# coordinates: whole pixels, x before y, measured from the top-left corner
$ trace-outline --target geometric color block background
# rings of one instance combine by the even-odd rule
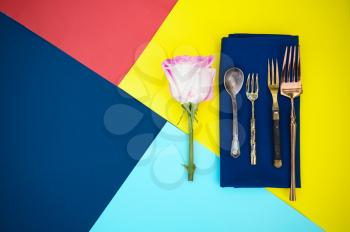
[[[1,164],[1,180],[6,190],[1,193],[2,214],[1,225],[4,230],[16,231],[13,226],[24,226],[35,231],[74,229],[74,231],[85,231],[93,226],[92,231],[121,228],[134,218],[124,216],[133,214],[125,209],[144,210],[139,197],[129,206],[125,203],[138,196],[127,191],[142,185],[133,181],[150,183],[144,194],[160,194],[165,199],[151,199],[147,209],[144,225],[155,225],[145,220],[158,218],[171,208],[180,215],[181,209],[169,202],[169,208],[160,208],[170,201],[169,195],[176,199],[194,198],[202,188],[208,191],[210,199],[200,196],[198,201],[191,201],[197,210],[206,202],[211,202],[202,209],[213,210],[215,214],[199,212],[206,218],[207,228],[213,227],[225,230],[218,221],[226,222],[226,206],[211,206],[217,197],[243,204],[234,209],[237,213],[247,205],[263,214],[247,218],[250,214],[243,212],[241,222],[251,223],[254,219],[261,222],[261,228],[270,223],[269,219],[264,220],[259,217],[280,212],[280,221],[292,219],[284,222],[296,230],[308,231],[320,228],[331,231],[343,231],[350,228],[350,223],[346,216],[350,205],[350,174],[346,171],[350,160],[347,137],[350,126],[347,119],[349,113],[348,104],[350,37],[350,4],[348,0],[322,1],[257,1],[189,1],[181,0],[176,3],[172,1],[92,1],[80,2],[32,0],[0,1],[0,10],[42,38],[39,42],[22,27],[16,26],[5,16],[1,14],[1,79],[2,95]],[[186,183],[175,189],[167,189],[167,195],[162,195],[163,188],[154,187],[146,175],[142,179],[142,174],[149,173],[150,164],[136,163],[165,122],[158,115],[175,125],[181,114],[181,108],[170,96],[168,85],[160,65],[165,58],[177,55],[215,55],[214,67],[218,70],[221,37],[238,32],[287,34],[299,35],[301,47],[304,94],[301,99],[301,152],[301,172],[303,187],[297,190],[297,202],[288,202],[288,189],[219,189],[218,179],[212,176],[217,171],[198,177],[198,185]],[[147,116],[142,119],[151,122],[152,134],[141,129],[133,137],[134,144],[143,144],[143,150],[121,152],[124,162],[131,158],[126,172],[122,176],[117,167],[123,164],[102,159],[97,153],[104,151],[111,157],[121,151],[115,129],[120,127],[114,113],[125,111],[113,107],[121,100],[128,106],[136,107]],[[67,194],[71,193],[64,182],[69,179],[57,174],[62,171],[53,159],[50,163],[58,172],[51,176],[39,175],[29,163],[33,157],[22,154],[37,154],[37,150],[29,150],[24,146],[16,146],[18,141],[26,141],[32,136],[38,139],[36,149],[45,146],[51,149],[41,154],[67,154],[78,155],[72,164],[68,158],[64,164],[72,165],[69,172],[84,180],[85,188],[79,188],[73,184],[68,186],[82,191],[70,200],[66,197],[55,198],[54,186]],[[218,90],[217,77],[213,100],[200,105],[198,113],[199,122],[195,129],[196,149],[204,152],[195,154],[219,154]],[[31,126],[26,114],[34,114],[44,129],[54,125],[59,129],[69,118],[74,119],[71,125],[81,127],[80,135],[97,137],[92,144],[82,140],[78,144],[66,139],[75,150],[56,139],[54,134],[43,133],[38,137],[33,136]],[[77,71],[66,75],[55,75],[63,79],[52,85],[56,91],[49,91],[42,85],[19,85],[15,78],[27,77],[26,73],[36,73],[35,77],[43,81],[57,72],[67,72],[66,65],[75,67]],[[102,160],[110,165],[103,178],[94,179],[95,175],[87,176],[73,165],[81,161],[95,163]],[[70,106],[62,103],[61,108],[42,104],[45,99],[35,92],[48,94],[55,99],[60,99],[56,95],[73,99]],[[17,174],[17,163],[27,164],[29,175],[48,181],[48,186],[39,181],[34,185],[30,185],[25,176]],[[64,80],[71,81],[69,77],[81,81],[69,90],[72,96],[56,90],[68,85],[58,85]],[[40,58],[30,59],[31,54],[41,53],[43,47],[49,47],[45,40],[62,50],[55,49]],[[155,143],[165,140],[159,135],[144,155],[154,155],[150,160],[163,153],[153,148]],[[88,160],[79,150],[83,145],[96,145]],[[184,214],[173,221],[186,231],[187,218]],[[39,211],[34,203],[27,200],[37,196],[37,202],[45,204],[46,211]],[[55,109],[55,120],[45,114],[35,114],[45,109]],[[162,131],[175,131],[182,139],[184,135],[167,122]],[[95,112],[87,106],[92,101],[98,113],[95,118],[87,119]],[[268,212],[256,203],[259,198],[273,212]],[[187,132],[187,125],[184,119],[178,126],[181,131]],[[76,134],[62,131],[62,137],[77,138]],[[102,171],[104,166],[91,165],[88,170]],[[43,72],[39,67],[56,67],[49,72]],[[46,166],[45,159],[39,158],[35,164]],[[29,104],[11,104],[14,98]],[[169,173],[159,168],[157,172],[161,177]],[[183,145],[179,145],[177,153],[184,155]],[[112,219],[118,215],[124,219],[121,223]],[[46,193],[47,198],[38,198],[38,193]],[[34,103],[42,103],[35,106],[28,97],[36,97]],[[48,180],[59,176],[62,180],[54,182]],[[19,55],[29,49],[26,59]],[[173,181],[175,177],[171,175],[163,181]],[[102,144],[109,140],[110,149]],[[177,157],[167,165],[179,162]],[[76,97],[86,104],[77,104]],[[299,214],[296,210],[310,219],[312,223]],[[30,49],[35,39],[36,49]],[[92,126],[83,133],[85,125]],[[180,169],[171,173],[181,175]],[[52,143],[41,143],[43,138]],[[8,89],[3,83],[12,83]],[[58,216],[66,214],[67,220]],[[155,209],[150,206],[163,204]],[[27,133],[15,133],[24,129]],[[60,214],[56,207],[64,209]],[[80,95],[79,89],[88,96]],[[95,187],[102,182],[103,188]],[[125,144],[133,139],[126,138]],[[110,82],[102,82],[102,77]],[[5,150],[9,145],[13,150]],[[76,216],[68,217],[70,212]],[[17,218],[26,219],[24,223]]]
[[[21,23],[25,26],[81,62],[111,82],[118,84],[127,72],[142,51],[171,9],[176,0],[135,0],[119,1],[109,0],[97,1],[93,0],[85,1],[57,0],[52,1],[38,0],[0,0],[0,10]]]
[[[187,135],[168,122],[163,128],[107,207],[93,227],[91,232],[119,231],[200,231],[322,231],[319,227],[279,199],[264,188],[257,189],[251,188],[219,188],[220,161],[218,157],[200,144],[195,143],[195,149],[198,155],[196,159],[197,170],[194,183],[186,181],[186,173],[181,164],[187,162]]]
[[[132,97],[64,53],[4,15],[0,13],[0,49],[1,53],[0,72],[1,113],[0,118],[0,180],[1,184],[0,199],[1,210],[0,231],[88,231],[105,208],[164,124],[165,120],[154,113]]]
[[[175,6],[161,26],[146,49],[123,80],[119,86],[174,124],[176,124],[181,114],[181,107],[171,99],[167,81],[159,65],[164,57],[182,54],[217,55],[213,66],[218,69],[221,38],[232,33],[268,33],[299,35],[302,56],[301,61],[304,93],[301,97],[300,120],[300,145],[302,189],[297,189],[297,201],[292,203],[288,199],[289,189],[268,189],[273,193],[298,210],[324,229],[332,231],[340,231],[350,227],[350,222],[345,215],[350,207],[350,174],[347,170],[350,161],[348,135],[350,128],[348,117],[350,113],[348,89],[350,85],[349,72],[350,56],[350,4],[349,0],[321,1],[288,0],[282,1],[269,0],[265,1],[256,0],[250,1],[180,1]],[[200,121],[196,128],[195,137],[198,141],[216,154],[219,154],[218,87],[214,90],[214,99],[199,106],[198,117]],[[187,132],[187,125],[185,119],[178,127]]]

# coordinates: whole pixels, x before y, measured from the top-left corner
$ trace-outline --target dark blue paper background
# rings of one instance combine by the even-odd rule
[[[220,182],[222,187],[290,187],[290,99],[279,95],[281,146],[282,160],[283,164],[282,168],[276,169],[273,164],[272,98],[267,85],[267,62],[268,58],[277,58],[279,63],[280,73],[285,49],[286,46],[298,44],[298,37],[285,35],[264,35],[242,34],[234,34],[222,39],[222,46],[220,66],[220,147],[220,161],[221,159]],[[224,72],[232,67],[239,67],[244,73],[246,81],[248,73],[259,73],[259,97],[255,104],[257,155],[257,166],[250,165],[250,127],[251,105],[245,94],[245,82],[237,97],[238,105],[238,111],[239,131],[241,154],[239,158],[235,159],[230,156],[230,151],[232,136],[232,109],[230,97],[224,88],[223,84]],[[296,165],[296,178],[297,186],[300,187],[300,164],[299,160],[300,146],[300,119],[299,115],[300,101],[298,97],[295,102],[297,122]]]

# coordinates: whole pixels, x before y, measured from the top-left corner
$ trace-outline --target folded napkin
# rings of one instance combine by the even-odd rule
[[[298,44],[298,37],[286,35],[264,35],[242,34],[232,34],[222,40],[220,68],[220,158],[221,165],[220,174],[220,182],[222,187],[290,187],[290,100],[283,96],[279,95],[278,99],[280,112],[280,128],[281,150],[283,166],[278,169],[273,166],[273,143],[272,98],[267,85],[267,63],[268,59],[274,58],[278,59],[280,75],[285,48],[286,46]],[[240,68],[243,72],[246,80],[248,73],[259,73],[259,96],[255,104],[256,132],[256,142],[257,166],[250,165],[250,129],[251,103],[247,98],[245,92],[245,81],[241,90],[237,96],[238,112],[239,134],[241,155],[237,158],[233,158],[230,154],[231,143],[232,139],[232,109],[230,96],[226,91],[224,87],[224,75],[227,69],[234,67]],[[300,121],[299,113],[300,105],[300,98],[295,98],[295,105],[297,124],[296,147],[296,185],[300,188],[300,163],[299,159],[300,149],[299,135]]]

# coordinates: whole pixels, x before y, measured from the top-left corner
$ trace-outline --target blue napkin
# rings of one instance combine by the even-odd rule
[[[280,111],[280,127],[281,151],[283,166],[278,169],[273,166],[273,143],[272,98],[267,85],[267,62],[268,58],[278,58],[280,74],[285,48],[286,46],[298,44],[298,36],[279,35],[233,34],[222,39],[219,88],[220,92],[220,160],[221,164],[220,175],[220,185],[223,187],[279,187],[286,188],[290,186],[290,100],[279,94],[278,99]],[[256,135],[257,165],[255,166],[250,165],[250,127],[251,105],[245,94],[245,81],[241,91],[237,94],[238,110],[239,135],[241,155],[237,158],[233,158],[230,154],[231,143],[232,139],[232,109],[230,96],[226,91],[223,84],[224,74],[228,69],[234,67],[240,68],[243,72],[246,80],[248,73],[259,73],[259,97],[255,103]],[[299,159],[300,151],[300,101],[298,97],[295,101],[295,107],[297,120],[296,163],[296,185],[300,188],[300,163]]]

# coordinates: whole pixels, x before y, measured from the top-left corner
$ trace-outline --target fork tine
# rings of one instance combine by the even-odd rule
[[[259,86],[258,77],[258,73],[256,73],[256,78],[255,83],[256,89],[255,93],[257,94],[259,90]]]
[[[297,81],[301,81],[301,77],[300,62],[300,45],[298,45],[298,56],[297,71]]]
[[[278,64],[278,60],[277,59],[275,60],[276,64],[276,76],[275,74],[276,81],[276,85],[279,86],[279,75]]]
[[[281,82],[285,82],[286,74],[286,61],[287,57],[288,47],[286,47],[283,61],[282,68],[282,75],[281,80],[282,78]]]
[[[272,58],[271,67],[271,81],[274,86],[275,84],[275,78],[274,63]]]
[[[251,88],[250,86],[251,90],[250,92],[253,93],[255,89],[254,84],[254,72],[251,77]]]
[[[249,86],[250,78],[250,74],[248,74],[248,77],[246,83],[246,92],[249,93]]]
[[[296,59],[295,61],[296,57],[296,46],[293,46],[293,56],[292,71],[292,81],[294,82],[296,81],[296,77],[295,76],[297,71],[296,68]]]
[[[288,64],[287,75],[287,80],[285,81],[290,82],[291,80],[290,81],[291,74],[290,76],[291,61],[292,47],[291,45],[289,48]]]
[[[267,59],[267,81],[268,85],[271,85],[271,81],[270,70],[270,61],[271,60]],[[273,62],[273,58],[271,61]]]

